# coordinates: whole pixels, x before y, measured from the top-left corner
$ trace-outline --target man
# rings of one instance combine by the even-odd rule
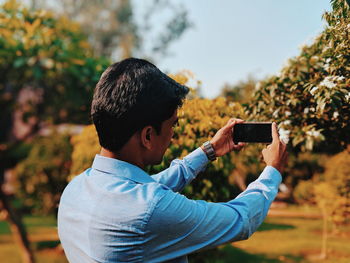
[[[276,196],[281,179],[280,172],[283,168],[286,157],[285,145],[279,140],[276,124],[273,125],[273,143],[262,151],[267,166],[257,180],[249,185],[247,189],[236,198],[226,203],[209,203],[204,201],[190,200],[178,193],[204,169],[208,162],[233,150],[239,150],[245,145],[233,143],[232,134],[235,124],[244,121],[232,119],[208,142],[191,153],[182,160],[174,160],[168,169],[152,176],[143,171],[145,166],[160,163],[173,135],[173,127],[177,122],[177,111],[189,90],[168,77],[152,64],[144,60],[130,58],[110,66],[102,75],[96,87],[92,103],[91,115],[102,147],[100,154],[96,156],[91,167],[72,180],[62,194],[58,215],[58,232],[68,260],[73,263],[84,262],[187,262],[186,255],[198,250],[217,246],[224,243],[248,238],[264,220],[271,203]]]

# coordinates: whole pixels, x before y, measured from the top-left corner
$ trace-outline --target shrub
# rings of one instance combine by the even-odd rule
[[[71,164],[71,159],[72,147],[70,143],[70,136],[66,134],[59,134],[55,133],[47,137],[37,137],[32,143],[32,147],[27,158],[17,164],[15,171],[18,183],[19,196],[23,201],[25,206],[31,208],[36,213],[38,212],[46,214],[55,212],[62,192],[67,183]]]

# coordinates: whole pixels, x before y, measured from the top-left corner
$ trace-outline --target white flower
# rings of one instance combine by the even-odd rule
[[[336,119],[338,118],[339,114],[336,110],[333,114],[333,118]]]
[[[345,94],[345,98],[348,102],[350,99],[350,91],[346,96]]]
[[[279,190],[282,192],[286,192],[285,193],[289,192],[289,190],[287,186],[283,183],[282,182],[279,186]]]
[[[33,66],[36,62],[37,61],[36,57],[32,57],[28,59],[27,63],[29,66]]]
[[[291,120],[285,120],[286,121],[282,122],[283,125],[287,125],[286,126],[291,124]]]
[[[330,89],[334,88],[335,86],[336,88],[336,84],[333,81],[334,77],[328,76],[318,85],[323,86],[324,86]]]
[[[309,108],[305,108],[304,110],[304,114],[308,114],[309,112]]]
[[[43,58],[45,59],[41,59],[41,61],[40,61],[43,66],[48,69],[49,69],[53,68],[54,64],[54,61],[52,59],[48,58]]]
[[[312,108],[311,106],[310,111],[315,112],[315,108],[313,106]]]
[[[332,48],[328,46],[325,46],[322,51],[324,53],[328,51],[328,50]]]
[[[315,93],[318,89],[318,87],[313,87],[310,91],[311,95],[314,95]]]
[[[272,113],[274,114],[272,114],[274,118],[278,118],[279,109],[277,109],[277,110]]]
[[[291,112],[290,111],[286,111],[285,114],[286,118],[287,117],[291,116]]]
[[[320,132],[315,130],[310,130],[312,131],[307,131],[306,134],[311,137],[315,137],[316,138],[320,136],[322,134]]]
[[[328,72],[330,70],[330,66],[329,63],[325,63],[327,64],[324,64],[324,69]]]
[[[331,58],[327,58],[325,62],[328,63],[332,62],[331,61]]]
[[[281,140],[286,144],[288,144],[289,140],[290,131],[288,130],[286,130],[282,128],[279,129],[279,134],[280,140]]]
[[[343,76],[337,76],[336,79],[337,81],[341,81],[345,80],[345,77]]]

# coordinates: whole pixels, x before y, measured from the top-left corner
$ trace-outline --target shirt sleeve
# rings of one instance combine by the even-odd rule
[[[172,161],[170,167],[159,173],[151,176],[154,180],[161,184],[165,185],[171,189],[176,192],[180,191],[196,177],[199,172],[205,170],[208,159],[204,152],[201,148],[197,148],[197,149],[182,159],[183,160],[177,159]]]
[[[164,261],[183,256],[201,249],[213,247],[229,242],[246,239],[252,235],[263,221],[267,214],[268,210],[278,191],[278,187],[281,181],[281,175],[275,168],[267,166],[258,179],[249,185],[246,191],[242,192],[238,197],[226,203],[211,203],[200,200],[191,200],[180,194],[165,189],[163,195],[157,203],[149,220],[146,233],[148,237],[145,249],[145,260],[155,262]]]

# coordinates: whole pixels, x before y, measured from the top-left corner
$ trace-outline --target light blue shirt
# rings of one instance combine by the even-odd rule
[[[60,202],[58,214],[58,233],[67,258],[71,263],[104,262],[187,262],[187,255],[198,250],[217,246],[223,243],[246,239],[255,232],[266,216],[269,208],[278,191],[278,187],[281,181],[281,175],[274,167],[267,166],[257,180],[251,183],[246,190],[233,200],[225,203],[212,203],[200,200],[191,200],[178,193],[197,176],[200,171],[204,170],[208,160],[202,149],[198,148],[182,160],[174,160],[169,168],[156,175],[151,176],[138,167],[119,160],[96,155],[92,167],[73,179],[64,190]]]

